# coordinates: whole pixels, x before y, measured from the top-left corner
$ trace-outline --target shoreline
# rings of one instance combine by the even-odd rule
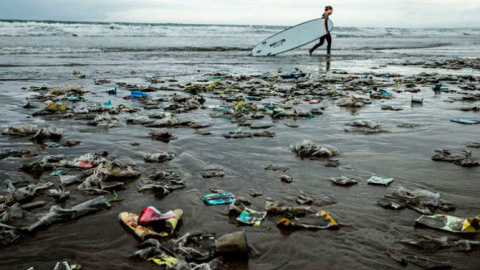
[[[267,265],[284,269],[304,265],[352,267],[404,269],[398,263],[383,254],[387,249],[399,257],[413,253],[434,261],[446,262],[460,268],[470,268],[478,263],[467,254],[444,250],[430,255],[402,245],[399,241],[417,234],[443,236],[442,232],[426,229],[414,229],[413,222],[422,214],[410,209],[396,211],[380,207],[376,201],[402,187],[410,190],[418,188],[440,193],[442,199],[454,204],[456,208],[452,215],[463,217],[475,217],[479,211],[475,179],[480,167],[467,168],[454,164],[431,161],[436,149],[451,148],[467,148],[467,144],[478,141],[478,125],[465,125],[449,122],[451,118],[479,118],[478,112],[459,109],[478,106],[479,101],[461,100],[467,96],[480,97],[480,72],[476,70],[445,70],[425,69],[420,66],[387,66],[375,60],[367,68],[362,61],[332,61],[333,68],[325,73],[326,66],[319,67],[314,58],[298,68],[313,77],[301,76],[291,70],[293,55],[250,62],[192,65],[189,70],[202,70],[187,76],[158,76],[166,71],[153,64],[144,69],[138,64],[105,66],[90,70],[96,59],[88,66],[62,66],[40,72],[38,66],[26,67],[44,83],[5,80],[0,86],[4,90],[2,129],[24,123],[45,127],[54,125],[63,131],[60,143],[70,140],[80,140],[80,145],[51,147],[43,142],[30,141],[31,134],[23,138],[0,135],[1,148],[24,148],[39,155],[28,158],[8,157],[0,161],[0,170],[5,179],[35,183],[51,182],[58,188],[59,178],[46,171],[38,178],[18,170],[18,164],[32,162],[48,155],[63,154],[68,161],[90,152],[108,151],[107,157],[125,165],[130,165],[141,173],[140,178],[127,180],[117,193],[124,201],[113,204],[111,209],[75,220],[53,225],[36,233],[36,237],[20,241],[2,249],[5,259],[3,267],[53,267],[56,261],[74,261],[90,269],[108,268],[111,261],[117,261],[116,269],[142,268],[156,269],[154,264],[127,260],[139,242],[118,223],[117,216],[120,211],[140,212],[143,207],[153,205],[162,210],[178,208],[183,209],[182,223],[177,229],[180,235],[193,231],[215,232],[220,235],[246,228],[254,248],[250,261],[222,261],[221,267],[234,267],[240,269],[256,269]],[[254,210],[264,210],[266,198],[296,206],[297,195],[305,193],[314,198],[313,209],[328,211],[338,223],[348,225],[336,231],[315,231],[301,230],[294,232],[275,227],[278,216],[270,214],[261,226],[245,227],[227,217],[228,208],[203,205],[200,197],[216,189],[222,189],[249,199]],[[154,172],[176,169],[182,172],[186,187],[167,194],[137,190]],[[306,139],[338,149],[339,166],[328,167],[328,159],[299,158],[290,148]],[[56,202],[41,191],[33,200],[47,200],[47,205],[33,210],[24,218],[12,223],[31,224],[35,219],[33,214],[46,213]],[[67,208],[95,197],[83,193],[74,185],[66,187],[72,196],[59,206]],[[172,151],[176,155],[172,160],[156,163],[144,162],[145,153]],[[395,178],[389,187],[368,186],[367,179],[373,174]],[[49,115],[31,116],[35,112],[43,110],[48,100],[68,108]],[[288,166],[287,175],[293,177],[293,183],[282,182],[280,173],[264,169],[270,164]],[[341,176],[357,179],[358,184],[351,187],[334,186],[328,178]],[[225,177],[208,179],[202,178],[201,171],[210,168],[219,168],[225,171]],[[171,133],[175,138],[167,143],[150,138],[151,130]],[[261,132],[265,129],[250,129],[252,123],[274,132],[274,137],[249,137],[247,133]],[[199,130],[209,131],[212,135],[203,135],[182,121],[214,125]],[[131,89],[144,91],[148,99],[122,99],[131,95]],[[338,106],[353,96],[362,103],[348,107]],[[236,108],[243,99],[248,104],[244,118]],[[284,262],[283,255],[290,251],[301,259]],[[423,106],[411,105],[412,96],[423,97]],[[355,121],[380,123],[380,127],[358,126]],[[91,173],[87,170],[67,168],[67,174]],[[78,101],[61,100],[73,94],[86,99]],[[227,139],[229,131],[247,138]],[[480,157],[479,149],[469,148],[474,159]],[[62,88],[68,85],[80,85],[82,91]],[[37,254],[31,258],[17,253],[16,248],[22,248],[25,254]],[[194,84],[197,95],[190,95],[188,83]],[[445,89],[436,94],[433,89],[439,82]],[[105,91],[117,86],[117,95],[108,95]],[[68,237],[69,243],[58,243],[58,237]],[[329,248],[318,247],[319,236]],[[264,194],[258,197],[249,196],[251,190]],[[37,108],[21,108],[26,101]],[[461,89],[469,84],[474,84],[475,90]],[[67,255],[77,248],[81,256]],[[197,103],[200,94],[206,99],[204,104]],[[383,110],[385,104],[400,110]],[[170,112],[177,120],[165,115],[153,116]],[[44,89],[27,89],[31,86],[48,87]],[[55,89],[61,94],[46,95]],[[329,197],[337,203],[325,204]],[[274,65],[283,67],[280,75]],[[176,63],[171,70],[179,74]],[[294,123],[300,127],[289,127],[287,123]],[[333,257],[342,256],[342,263]],[[74,68],[80,74],[72,74]],[[401,124],[413,124],[406,128]]]

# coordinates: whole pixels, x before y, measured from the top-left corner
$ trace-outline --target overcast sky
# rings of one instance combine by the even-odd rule
[[[299,0],[125,0],[0,0],[0,19],[45,20],[128,22],[187,23],[212,24],[248,24],[277,25],[292,25],[321,16],[325,5],[333,5],[334,13],[331,18],[337,26],[376,27],[480,27],[480,0],[457,0],[453,1],[439,0],[370,0],[366,1],[350,0],[329,0],[325,1]]]

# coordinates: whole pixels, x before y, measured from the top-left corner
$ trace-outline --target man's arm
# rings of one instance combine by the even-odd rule
[[[328,15],[324,14],[323,19],[324,17],[324,23],[325,29],[327,34],[330,34],[330,32],[328,28]]]

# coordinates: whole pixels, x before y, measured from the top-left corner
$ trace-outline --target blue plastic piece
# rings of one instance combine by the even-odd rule
[[[142,92],[137,91],[133,91],[132,89],[130,96],[130,97],[134,98],[138,98],[147,97],[147,94]]]
[[[469,125],[475,124],[479,124],[480,122],[480,120],[470,119],[464,119],[454,118],[456,119],[452,119],[449,121],[453,122]]]
[[[224,192],[222,193],[214,193],[205,195],[202,199],[203,201],[209,205],[213,205],[230,204],[234,202],[235,201],[235,197],[232,193],[228,192]]]

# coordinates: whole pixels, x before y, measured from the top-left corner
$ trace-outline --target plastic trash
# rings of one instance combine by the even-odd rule
[[[248,253],[249,249],[248,244],[246,232],[244,229],[242,232],[237,232],[225,235],[219,238],[215,242],[215,251],[220,254],[244,253]]]
[[[371,176],[371,178],[366,182],[369,184],[376,185],[380,185],[387,186],[392,182],[395,180],[392,178],[387,178],[379,176]]]
[[[172,231],[172,223],[168,220],[176,218],[176,214],[172,211],[162,214],[159,210],[152,206],[150,206],[143,209],[138,219],[138,224],[142,226],[151,227],[155,231]]]
[[[111,95],[116,95],[117,93],[117,88],[115,87],[113,88],[107,89],[106,92],[107,93]]]
[[[225,171],[221,169],[206,169],[201,172],[203,178],[208,178],[221,177],[225,176]]]
[[[440,199],[440,194],[436,193],[426,190],[422,189],[418,189],[411,191],[404,188],[401,185],[398,189],[391,194],[386,195],[381,199],[377,202],[380,206],[384,208],[398,210],[403,209],[407,207],[423,214],[430,215],[437,209],[441,209],[444,211],[449,211],[455,208],[453,205],[447,204],[442,203]]]
[[[304,195],[298,195],[297,199],[296,200],[297,203],[301,205],[311,205],[314,201],[314,199],[308,196]]]
[[[66,221],[78,218],[94,212],[100,211],[101,209],[110,207],[109,200],[102,196],[82,203],[74,206],[69,209],[62,208],[56,205],[51,207],[49,212],[44,215],[37,221],[25,229],[29,232],[33,232],[39,229],[50,225],[54,223]]]
[[[473,119],[469,119],[453,118],[455,119],[450,119],[451,123],[452,122],[468,125],[479,124],[480,122],[480,120]]]
[[[168,267],[166,268],[171,268],[177,265],[179,261],[178,259],[172,256],[167,255],[160,247],[160,243],[155,239],[149,239],[138,246],[143,248],[135,252],[132,256],[134,259],[150,261],[158,265],[164,265]]]
[[[45,145],[46,146],[50,148],[56,148],[60,147],[60,144],[59,144],[55,142],[49,141],[51,142],[46,142]]]
[[[54,267],[53,270],[79,270],[82,268],[81,265],[74,262],[70,263],[66,261],[62,261],[64,262],[57,262]],[[33,266],[32,269],[33,270],[34,270]]]
[[[322,211],[315,216],[319,217],[322,217],[322,222],[327,224],[316,225],[300,223],[292,221],[291,220],[287,218],[283,218],[279,221],[277,222],[277,226],[282,228],[297,229],[301,228],[302,229],[311,229],[315,230],[324,229],[338,229],[339,227],[338,223],[325,211]]]
[[[160,254],[162,255],[157,255],[154,257],[148,258],[148,261],[150,261],[156,264],[157,265],[165,265],[171,268],[178,264],[179,260],[176,258],[172,256],[170,256],[166,254]]]
[[[266,215],[266,212],[258,212],[254,210],[247,208],[237,217],[237,221],[238,221],[245,224],[259,226],[264,219]]]
[[[292,183],[294,180],[294,178],[285,174],[284,174],[280,176],[280,181],[284,183]]]
[[[321,146],[317,145],[310,140],[305,140],[302,142],[294,146],[290,146],[292,150],[292,151],[296,152],[298,156],[305,157],[331,157],[335,156],[339,154],[338,150],[332,147],[326,146]]]
[[[67,97],[67,100],[73,102],[81,101],[85,99],[84,98],[80,96],[76,95],[71,95]]]
[[[58,169],[54,171],[49,175],[55,176],[58,176],[66,174],[67,173],[63,170]]]
[[[50,139],[57,140],[61,138],[63,133],[54,126],[51,126],[47,128],[43,128],[37,131],[37,133],[31,138],[38,141],[40,142],[46,139]]]
[[[473,218],[466,219],[453,216],[440,214],[434,215],[423,215],[415,221],[415,226],[424,226],[432,228],[451,232],[456,233],[480,233],[480,216]]]
[[[75,183],[80,182],[82,181],[80,177],[75,175],[60,175],[60,180],[62,184],[66,185],[70,185]]]
[[[0,151],[0,160],[9,157],[18,157],[23,158],[36,156],[38,154],[33,153],[29,150],[23,149],[3,149],[1,150]]]
[[[147,94],[142,92],[137,91],[133,91],[133,89],[130,93],[130,97],[133,98],[143,98],[147,97]]]
[[[136,214],[127,212],[123,212],[119,213],[119,218],[130,230],[132,232],[138,237],[143,240],[145,240],[151,237],[164,237],[172,235],[183,213],[182,209],[176,209],[172,211],[176,216],[166,220],[165,222],[169,224],[165,227],[165,231],[158,231],[153,230],[150,226],[143,226],[137,223],[139,218]]]
[[[461,240],[452,240],[445,236],[439,238],[431,236],[417,235],[412,239],[404,239],[399,242],[403,244],[412,247],[424,250],[430,252],[434,252],[440,249],[444,249],[448,248],[454,251],[462,251],[467,252],[472,250],[475,248],[480,246],[480,241],[468,240],[463,239]]]
[[[165,195],[174,190],[179,189],[186,187],[186,184],[184,180],[182,180],[182,172],[175,170],[167,170],[163,171],[159,171],[149,176],[149,179],[143,181],[139,191],[153,189],[157,192],[163,192]]]
[[[59,189],[50,189],[47,191],[47,195],[52,197],[56,199],[57,202],[63,202],[69,198],[71,193],[62,186],[61,185]]]
[[[175,156],[176,155],[172,152],[163,152],[159,153],[155,153],[149,154],[144,155],[144,160],[147,162],[164,162],[170,160],[172,160]]]
[[[214,193],[205,195],[202,199],[203,201],[209,205],[213,205],[230,204],[234,202],[235,201],[235,197],[232,193],[228,192],[223,192],[221,193]]]
[[[423,98],[421,97],[416,96],[412,96],[411,101],[411,103],[414,103],[423,104]]]
[[[480,162],[478,159],[474,158],[471,157],[471,152],[470,150],[462,149],[444,149],[442,150],[435,150],[436,154],[432,157],[432,160],[436,161],[451,162],[457,165],[463,166],[466,167],[471,167],[480,166]]]
[[[180,255],[184,256],[188,260],[199,262],[210,261],[215,255],[215,242],[216,238],[214,234],[192,233],[187,233],[175,240],[171,240],[173,243],[173,252]]]
[[[349,178],[348,178],[344,176],[340,176],[342,177],[333,178],[335,177],[330,178],[330,180],[333,184],[337,185],[346,186],[350,186],[354,185],[358,183],[356,180]]]

